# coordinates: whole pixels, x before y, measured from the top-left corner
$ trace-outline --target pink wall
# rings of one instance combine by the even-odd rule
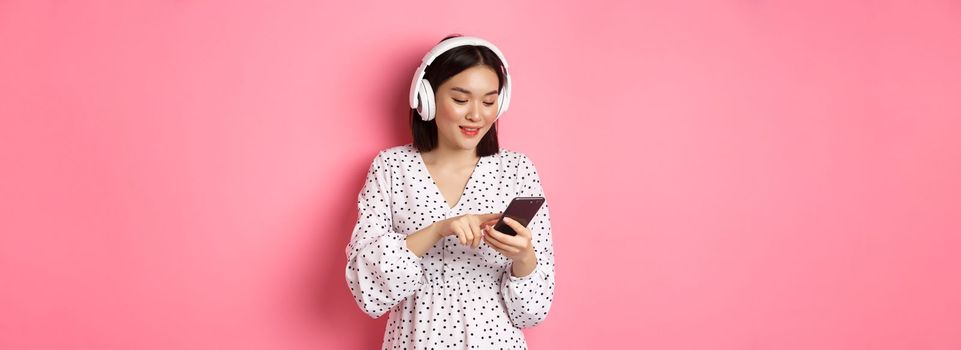
[[[526,331],[533,349],[961,349],[961,1],[763,1],[477,2],[145,1],[6,1],[0,8],[0,349],[369,349],[378,347],[386,319],[371,320],[354,305],[343,277],[344,251],[354,219],[356,196],[371,158],[380,149],[408,142],[404,101],[412,71],[431,44],[454,32],[485,37],[499,45],[509,58],[515,83],[511,109],[500,121],[504,146],[527,153],[538,166],[552,206],[558,275],[556,300],[546,323]]]

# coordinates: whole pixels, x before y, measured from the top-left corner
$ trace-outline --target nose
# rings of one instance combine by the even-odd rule
[[[475,122],[478,121],[482,120],[481,110],[481,106],[476,105],[481,102],[474,102],[476,103],[472,103],[470,108],[466,116],[468,120]]]

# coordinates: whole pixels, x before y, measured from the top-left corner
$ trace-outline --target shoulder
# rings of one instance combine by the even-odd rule
[[[373,162],[391,166],[397,166],[401,163],[409,162],[415,160],[413,157],[417,151],[411,143],[402,145],[394,146],[380,150],[374,157]]]
[[[499,152],[496,155],[500,161],[506,168],[515,169],[519,171],[531,170],[534,166],[531,159],[526,153],[508,148],[501,147]]]

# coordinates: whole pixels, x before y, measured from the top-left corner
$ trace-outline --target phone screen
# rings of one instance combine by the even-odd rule
[[[511,227],[504,222],[504,217],[508,217],[520,223],[526,228],[530,222],[534,217],[539,209],[545,201],[544,197],[517,197],[512,200],[495,226],[494,229],[505,234],[513,236],[517,234]]]

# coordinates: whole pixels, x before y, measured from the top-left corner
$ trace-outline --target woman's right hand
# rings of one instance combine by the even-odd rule
[[[451,235],[456,235],[462,244],[477,248],[480,244],[483,233],[482,226],[486,224],[494,224],[500,217],[502,213],[489,213],[487,214],[466,214],[450,218],[435,222],[439,234],[441,238]]]

